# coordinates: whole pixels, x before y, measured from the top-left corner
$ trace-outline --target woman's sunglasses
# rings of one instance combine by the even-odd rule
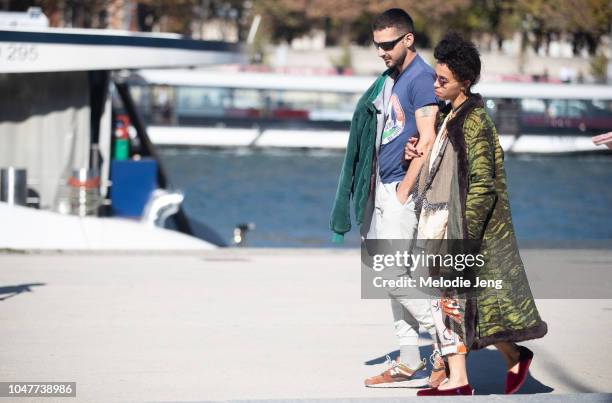
[[[449,80],[443,77],[441,77],[436,74],[434,77],[434,84],[436,81],[439,82],[440,87],[444,88],[449,82]]]
[[[389,51],[393,49],[396,45],[398,43],[409,33],[406,33],[394,40],[383,42],[379,42],[373,41],[373,43],[376,49],[380,48],[385,51]]]

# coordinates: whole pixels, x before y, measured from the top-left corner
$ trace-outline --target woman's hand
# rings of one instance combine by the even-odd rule
[[[404,156],[406,160],[411,160],[415,158],[417,158],[423,155],[423,152],[419,152],[416,147],[416,146],[418,142],[418,138],[416,136],[412,136],[408,141],[405,146],[405,148],[404,152],[405,152]]]

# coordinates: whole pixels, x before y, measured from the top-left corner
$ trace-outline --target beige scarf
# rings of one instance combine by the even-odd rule
[[[421,170],[419,177],[417,202],[420,209],[420,215],[418,229],[418,239],[443,239],[447,238],[448,206],[450,196],[452,176],[456,165],[456,157],[453,147],[449,145],[449,141],[446,127],[449,120],[455,115],[451,112],[446,118],[440,128],[433,146]]]

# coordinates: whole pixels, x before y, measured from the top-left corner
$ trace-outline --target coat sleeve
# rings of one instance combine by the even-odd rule
[[[362,96],[358,102],[351,122],[349,138],[341,170],[337,189],[331,213],[330,222],[330,228],[333,232],[332,241],[337,242],[342,242],[344,234],[351,230],[350,209],[350,200],[354,190],[357,163],[359,162],[360,148],[362,145],[362,137],[368,129],[368,108],[369,100],[373,94],[377,94],[381,91],[385,81],[391,70],[388,70],[380,76],[376,80]]]
[[[333,232],[332,239],[335,243],[343,241],[343,234],[351,230],[350,209],[350,198],[352,193],[355,176],[355,168],[358,161],[360,140],[360,136],[363,129],[363,115],[359,112],[359,105],[354,114],[351,124],[350,133],[342,166],[339,178],[337,190],[332,209],[330,221],[330,228]]]
[[[473,111],[464,122],[464,133],[467,149],[468,171],[468,188],[466,200],[466,216],[468,239],[483,239],[486,224],[491,215],[497,199],[495,184],[495,157],[492,139],[492,129],[482,115]]]

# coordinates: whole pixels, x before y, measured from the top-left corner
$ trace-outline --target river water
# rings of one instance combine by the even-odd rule
[[[212,227],[230,243],[233,228],[240,223],[255,223],[256,229],[247,235],[248,246],[269,247],[335,247],[330,243],[329,216],[335,194],[343,153],[339,151],[252,150],[248,149],[218,150],[199,148],[162,148],[159,154],[174,186],[185,193],[184,207],[187,213]],[[612,159],[609,155],[595,156],[544,156],[508,155],[506,159],[506,169],[514,223],[518,240],[541,241],[612,240]],[[344,247],[359,247],[358,231],[355,225],[345,239]]]

